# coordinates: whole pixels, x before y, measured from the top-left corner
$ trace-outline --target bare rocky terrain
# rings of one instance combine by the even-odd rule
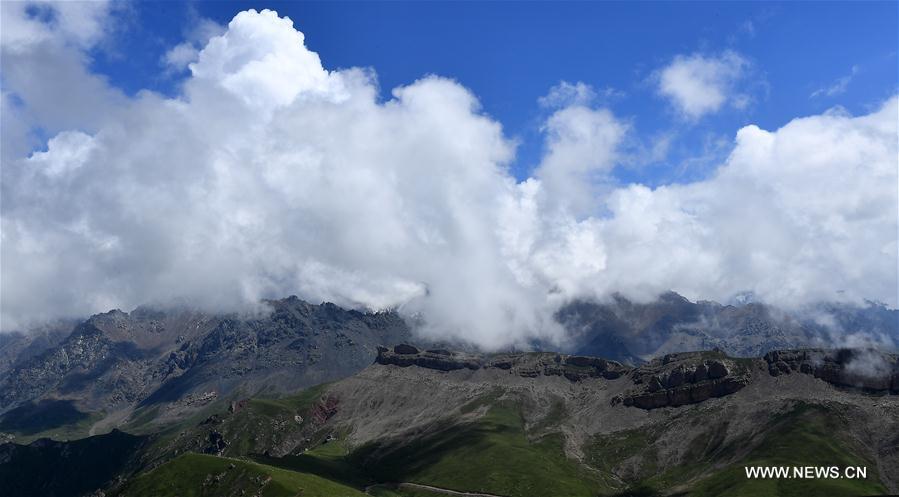
[[[254,315],[212,315],[189,309],[160,311],[141,307],[129,313],[116,310],[94,316],[73,328],[67,336],[52,335],[52,339],[33,339],[26,347],[10,340],[8,347],[23,349],[0,374],[0,432],[38,432],[49,425],[30,427],[12,421],[62,416],[74,421],[91,419],[103,432],[125,423],[137,408],[157,407],[159,422],[195,411],[220,397],[238,393],[249,395],[263,391],[287,392],[348,376],[372,363],[378,344],[411,340],[411,333],[405,322],[394,313],[367,313],[344,310],[332,304],[312,305],[294,297],[265,303],[263,310]]]
[[[747,426],[731,429],[727,435],[738,439],[758,418],[770,416],[772,406],[778,406],[774,413],[796,402],[806,402],[839,405],[872,421],[857,424],[860,432],[883,426],[883,435],[899,443],[899,360],[895,354],[853,350],[798,350],[773,352],[762,358],[733,358],[719,352],[672,353],[635,368],[599,358],[549,353],[503,354],[486,357],[428,352],[402,353],[382,349],[375,365],[328,388],[327,393],[340,401],[332,422],[351,424],[349,439],[355,445],[414,432],[484,396],[512,398],[523,407],[522,414],[527,425],[537,427],[559,401],[568,415],[560,416],[557,427],[570,436],[568,445],[577,456],[579,443],[588,435],[626,430],[689,414],[729,412],[729,419],[744,419]],[[858,374],[853,361],[879,361],[882,368],[877,375]],[[885,455],[893,463],[886,466],[899,469],[899,452]],[[899,470],[890,471],[894,485],[899,483]],[[792,360],[787,371],[779,368],[784,359]]]
[[[299,409],[289,408],[256,428],[262,435],[246,441],[244,430],[252,412],[250,400],[175,436],[154,457],[156,462],[186,450],[232,456],[258,452],[273,461],[302,457],[338,442],[356,468],[377,468],[406,460],[411,446],[446,447],[447,454],[432,463],[438,467],[451,456],[459,437],[477,448],[512,427],[506,425],[498,432],[485,428],[496,410],[509,409],[520,422],[520,435],[536,447],[548,440],[560,441],[558,457],[595,473],[592,481],[601,481],[612,490],[646,480],[665,485],[666,493],[690,492],[751,460],[756,462],[774,446],[785,452],[777,456],[796,465],[811,464],[814,454],[824,451],[834,464],[852,461],[868,466],[883,489],[899,491],[899,357],[869,350],[780,350],[758,358],[735,358],[718,351],[669,354],[635,368],[600,358],[552,353],[527,353],[484,355],[402,346],[380,349],[375,363],[354,376],[316,390]],[[439,474],[423,470],[404,476],[417,484],[444,483]],[[498,487],[464,485],[455,490],[510,495]],[[874,361],[880,366],[875,375],[857,372]],[[411,459],[429,458],[427,450]]]
[[[425,343],[396,312],[370,313],[343,309],[327,302],[317,306],[292,297],[264,302],[254,314],[211,314],[188,308],[138,308],[130,312],[115,310],[94,316],[82,322],[64,320],[30,332],[0,335],[0,433],[26,440],[45,432],[61,420],[80,427],[65,433],[66,437],[104,432],[133,422],[137,412],[155,408],[154,421],[166,421],[200,410],[216,399],[291,391],[352,375],[373,362],[380,344],[408,342]],[[823,304],[800,312],[788,313],[763,304],[749,302],[735,305],[691,301],[669,292],[652,303],[633,303],[619,296],[605,302],[574,302],[560,309],[556,318],[568,329],[568,340],[562,344],[533,343],[532,350],[559,350],[578,355],[602,357],[628,365],[638,365],[669,353],[716,349],[736,357],[760,356],[777,349],[840,346],[833,338],[840,333],[885,346],[899,342],[899,313],[875,304],[859,307]],[[660,394],[649,392],[636,402],[661,402]],[[40,420],[34,427],[24,427],[12,422],[27,418]],[[720,390],[735,387],[729,378],[713,388]],[[693,388],[709,389],[708,381]]]
[[[671,293],[654,303],[573,303],[558,316],[572,332],[567,352],[512,352],[487,354],[419,339],[397,313],[347,311],[332,304],[312,305],[294,297],[269,302],[256,314],[213,315],[188,309],[113,311],[91,317],[68,332],[59,327],[34,335],[8,336],[0,345],[0,479],[23,484],[12,495],[82,496],[101,490],[108,495],[156,495],[149,472],[163,471],[189,490],[197,463],[218,467],[214,460],[185,458],[189,453],[225,459],[225,471],[206,475],[202,495],[233,466],[254,479],[223,490],[234,493],[271,478],[317,478],[374,495],[401,496],[446,492],[503,496],[560,495],[719,495],[721,484],[736,481],[745,489],[736,495],[807,495],[804,485],[786,485],[776,491],[738,475],[744,465],[857,465],[870,468],[871,476],[862,482],[816,482],[819,495],[853,495],[899,492],[899,364],[896,353],[868,348],[809,347],[825,341],[825,328],[755,303],[735,306],[690,302]],[[874,305],[858,309],[831,309],[831,317],[872,336],[893,337],[890,320],[896,313]],[[116,453],[116,464],[83,466],[85,461]],[[46,475],[39,489],[27,485],[22,475]],[[699,336],[710,349],[684,351]],[[583,352],[610,345],[610,356]]]

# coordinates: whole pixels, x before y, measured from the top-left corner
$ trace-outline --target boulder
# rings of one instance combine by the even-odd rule
[[[708,379],[715,379],[722,378],[728,375],[729,373],[728,367],[722,362],[717,360],[708,361]]]
[[[667,387],[672,388],[677,387],[683,384],[685,379],[685,376],[683,367],[678,367],[669,373],[667,381]]]
[[[405,344],[399,344],[394,347],[394,353],[402,355],[410,355],[419,353],[419,349],[411,345]]]
[[[698,364],[693,372],[691,383],[698,383],[704,381],[708,378],[708,369],[704,363]]]

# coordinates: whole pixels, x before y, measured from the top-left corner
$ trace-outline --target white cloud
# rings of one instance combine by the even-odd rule
[[[103,1],[87,2],[0,2],[0,50],[2,50],[4,130],[2,134],[2,155],[5,161],[33,148],[27,131],[38,126],[46,133],[53,134],[67,130],[96,131],[105,123],[114,121],[127,101],[120,92],[108,86],[105,79],[88,71],[89,59],[86,51],[103,41],[113,9],[109,3]],[[14,122],[7,114],[11,109],[15,117]]]
[[[608,202],[611,216],[604,221],[602,238],[607,245],[609,271],[604,274],[610,289],[627,285],[635,276],[649,283],[649,293],[668,286],[693,298],[723,298],[747,289],[766,300],[790,307],[819,300],[847,300],[857,302],[869,297],[896,306],[897,214],[897,98],[893,98],[872,115],[853,117],[835,112],[795,120],[773,133],[750,125],[738,131],[735,148],[711,180],[650,190],[639,185],[617,191]]]
[[[94,138],[84,133],[76,131],[67,131],[60,133],[48,141],[48,151],[33,153],[29,159],[35,170],[52,178],[56,178],[73,172],[86,164],[94,150]]]
[[[663,68],[656,74],[659,94],[669,99],[678,112],[686,118],[692,120],[717,111],[728,102],[742,109],[748,102],[748,95],[736,93],[735,83],[742,78],[749,64],[744,57],[734,51],[727,51],[716,57],[697,54],[676,56],[670,64]]]
[[[298,98],[311,98],[325,96],[329,99],[344,98],[342,85],[343,78],[333,76],[323,69],[317,54],[304,48],[304,34],[294,29],[290,18],[281,18],[273,11],[265,10],[260,13],[242,12],[233,19],[224,35],[211,38],[206,46],[198,55],[198,61],[190,65],[193,78],[188,84],[188,95],[204,97],[212,90],[206,85],[214,85],[224,89],[260,111],[268,110],[294,102]]]
[[[196,61],[199,54],[199,49],[195,48],[193,44],[189,42],[183,42],[173,47],[163,55],[163,62],[175,70],[180,70],[187,69],[189,64]]]
[[[196,18],[192,23],[190,28],[186,33],[186,40],[176,45],[167,51],[162,57],[162,62],[172,70],[177,71],[187,70],[190,63],[196,62],[200,51],[208,42],[211,38],[223,35],[225,32],[225,27],[220,25],[214,21],[204,18]]]
[[[1,20],[0,41],[4,48],[15,51],[27,50],[30,46],[52,39],[60,39],[79,48],[88,48],[96,44],[105,36],[107,24],[106,20],[114,5],[107,0],[81,1],[68,1],[4,2],[0,5]]]
[[[228,309],[263,297],[296,294],[308,299],[379,308],[395,306],[424,320],[424,332],[449,335],[494,348],[539,336],[562,339],[550,316],[560,304],[574,297],[602,296],[614,291],[646,299],[671,288],[693,297],[724,299],[743,289],[788,305],[812,300],[874,298],[896,305],[896,99],[872,115],[857,117],[832,113],[795,120],[775,132],[750,126],[738,131],[734,151],[709,181],[651,189],[637,184],[616,188],[606,177],[619,159],[621,141],[630,127],[607,110],[574,101],[555,109],[545,124],[547,150],[536,177],[517,183],[507,170],[515,149],[498,122],[483,114],[474,95],[455,81],[431,76],[393,90],[393,98],[382,102],[372,72],[358,69],[328,71],[288,19],[253,11],[237,15],[223,35],[212,37],[196,58],[178,99],[143,91],[133,98],[123,98],[73,60],[84,96],[103,102],[79,115],[41,110],[53,96],[25,89],[45,59],[21,58],[18,78],[4,79],[4,147],[34,123],[50,118],[56,130],[45,151],[3,157],[0,298],[3,330],[27,325],[29,321],[181,299],[209,308]]]
[[[589,105],[596,97],[596,92],[591,86],[581,82],[572,83],[564,81],[551,88],[547,95],[539,98],[538,102],[541,106],[549,108],[560,108],[572,105]]]
[[[610,87],[606,87],[597,91],[594,87],[579,81],[575,83],[571,83],[567,81],[561,81],[559,84],[551,88],[547,94],[538,99],[538,104],[542,107],[550,109],[558,109],[574,105],[587,106],[592,104],[596,101],[607,101],[623,97],[625,95],[623,91]]]
[[[858,72],[858,66],[853,66],[849,74],[838,79],[828,86],[822,87],[812,92],[809,97],[814,98],[824,96],[831,97],[844,93],[855,76]]]
[[[598,188],[607,178],[616,161],[618,148],[627,130],[627,125],[617,120],[608,109],[595,109],[574,103],[553,113],[547,120],[543,130],[547,137],[546,154],[536,172],[537,178],[541,180],[545,194],[550,202],[558,204],[577,217],[593,213],[597,204]]]

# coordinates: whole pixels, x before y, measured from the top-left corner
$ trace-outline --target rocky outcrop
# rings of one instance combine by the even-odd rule
[[[411,345],[401,344],[390,349],[383,347],[378,347],[378,356],[376,360],[377,364],[405,367],[414,366],[442,371],[490,369],[506,370],[521,377],[562,376],[574,382],[592,378],[616,379],[626,374],[632,369],[617,362],[599,358],[548,353],[499,354],[487,357],[438,349],[421,351]]]
[[[336,397],[328,396],[319,400],[310,411],[309,416],[316,424],[323,424],[337,413],[339,401]]]
[[[419,349],[411,345],[407,344],[400,344],[395,346],[394,347],[394,353],[401,355],[410,355],[419,354]]]
[[[617,362],[594,357],[578,356],[556,355],[552,364],[544,364],[542,374],[546,376],[560,375],[571,381],[579,381],[591,378],[617,379],[632,369]]]
[[[664,407],[674,407],[702,402],[711,398],[729,395],[739,390],[749,383],[749,372],[722,354],[708,353],[683,353],[681,354],[670,354],[634,370],[632,374],[633,382],[637,387],[626,394],[612,401],[643,409],[652,409]]]
[[[228,446],[228,444],[221,433],[216,430],[214,430],[209,433],[207,446],[202,451],[207,454],[221,455]]]
[[[828,350],[813,349],[809,350],[785,350],[768,352],[764,357],[770,375],[775,376],[797,373],[810,375],[837,386],[856,388],[876,392],[899,394],[899,356],[870,349],[846,349]]]
[[[378,347],[378,355],[375,362],[384,365],[392,365],[402,367],[416,366],[424,368],[445,371],[450,371],[463,369],[476,370],[482,367],[480,357],[459,353],[453,353],[441,350],[429,350],[422,352],[410,345],[402,344],[394,347],[392,351],[384,347]]]

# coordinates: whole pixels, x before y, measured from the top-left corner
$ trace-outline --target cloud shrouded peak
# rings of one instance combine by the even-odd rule
[[[5,157],[2,172],[2,329],[22,328],[37,320],[182,299],[209,309],[232,310],[264,298],[296,294],[309,300],[380,309],[395,306],[421,323],[422,332],[463,339],[489,348],[524,342],[535,337],[563,340],[552,313],[570,299],[611,294],[650,299],[669,288],[691,297],[725,299],[742,290],[793,305],[812,300],[872,298],[896,305],[896,171],[896,99],[889,100],[879,111],[860,117],[831,113],[796,120],[773,132],[750,126],[738,131],[732,154],[708,181],[653,189],[637,184],[617,188],[611,176],[630,125],[579,97],[557,100],[544,126],[546,152],[535,177],[519,182],[508,171],[516,150],[498,122],[481,112],[477,97],[457,82],[432,75],[396,89],[383,101],[371,70],[328,70],[288,19],[269,11],[238,13],[226,30],[200,49],[179,97],[168,98],[149,92],[115,99],[79,115],[91,126],[58,126],[43,150]],[[4,96],[27,94],[26,80],[4,79]],[[34,116],[30,98],[23,98],[20,114]],[[4,113],[4,147],[10,138]]]
[[[670,64],[663,68],[656,74],[659,94],[669,99],[676,110],[687,119],[696,120],[707,114],[716,112],[728,103],[738,107],[745,105],[746,96],[735,93],[735,84],[744,74],[749,62],[744,57],[733,51],[728,51],[718,56],[706,56],[701,54],[677,55]]]

